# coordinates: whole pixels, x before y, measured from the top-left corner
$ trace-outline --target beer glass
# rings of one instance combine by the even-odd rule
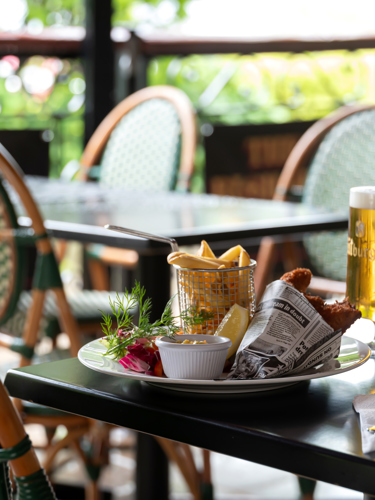
[[[375,321],[375,186],[362,186],[350,188],[349,205],[350,212],[349,219],[348,243],[347,252],[347,295],[351,303],[362,312],[362,317]]]

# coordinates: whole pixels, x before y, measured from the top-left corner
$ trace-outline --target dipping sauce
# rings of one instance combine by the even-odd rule
[[[205,341],[191,341],[187,339],[183,341],[178,341],[175,343],[186,344],[195,344],[193,345],[202,344],[206,344],[208,343],[204,340]]]

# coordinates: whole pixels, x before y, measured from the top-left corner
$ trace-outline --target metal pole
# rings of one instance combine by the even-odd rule
[[[111,21],[112,11],[111,2],[100,0],[86,0],[86,35],[83,47],[83,62],[86,84],[85,130],[85,144],[96,128],[114,106],[114,45],[111,39]]]

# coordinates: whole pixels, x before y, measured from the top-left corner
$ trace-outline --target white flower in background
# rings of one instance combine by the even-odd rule
[[[14,73],[12,66],[8,61],[0,60],[0,78],[6,78],[11,75]]]
[[[81,94],[85,92],[86,86],[85,81],[81,78],[76,77],[72,79],[69,83],[69,89],[71,93],[77,95]]]
[[[24,88],[29,94],[34,95],[40,95],[44,94],[50,90],[53,86],[55,82],[55,77],[51,70],[47,68],[34,65],[30,64],[25,67],[21,70],[21,76]]]
[[[38,35],[42,32],[44,28],[44,24],[43,23],[40,19],[36,18],[32,18],[34,19],[30,19],[27,24],[27,31],[32,35]]]
[[[79,95],[74,95],[68,103],[67,106],[68,110],[73,113],[74,112],[78,111],[83,105],[85,101],[85,95],[83,94]]]
[[[5,83],[5,88],[8,92],[12,93],[16,93],[20,91],[22,87],[22,81],[20,77],[16,75],[11,75],[6,78]]]
[[[0,0],[0,31],[15,31],[21,29],[24,25],[25,20],[28,12],[28,6],[26,0]]]

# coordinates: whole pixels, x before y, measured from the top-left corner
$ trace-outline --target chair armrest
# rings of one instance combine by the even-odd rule
[[[308,292],[312,292],[318,294],[318,295],[323,294],[331,293],[332,294],[337,294],[346,295],[346,283],[344,282],[329,279],[320,277],[312,277],[311,282],[308,288]]]
[[[91,180],[99,180],[101,171],[101,165],[93,165],[88,171],[88,178]]]
[[[300,185],[294,185],[289,188],[290,189],[285,189],[285,187],[280,186],[276,188],[275,193],[283,197],[285,197],[285,201],[296,202],[301,202],[302,200],[302,196],[304,187]]]

